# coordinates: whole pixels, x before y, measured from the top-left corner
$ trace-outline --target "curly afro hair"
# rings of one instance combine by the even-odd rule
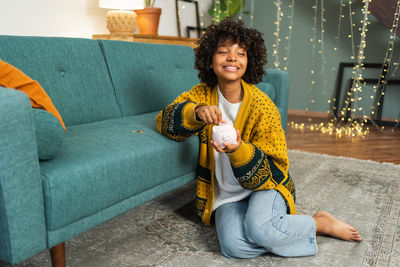
[[[212,59],[219,42],[231,41],[232,43],[237,44],[246,49],[247,53],[248,61],[246,72],[242,78],[246,83],[255,84],[259,83],[265,73],[264,66],[267,62],[267,53],[262,35],[257,29],[245,28],[242,21],[235,22],[231,17],[228,17],[215,26],[215,24],[208,26],[199,41],[197,41],[198,46],[195,50],[195,67],[198,71],[198,76],[201,82],[205,83],[209,86],[214,87],[217,83],[217,78],[212,68]]]

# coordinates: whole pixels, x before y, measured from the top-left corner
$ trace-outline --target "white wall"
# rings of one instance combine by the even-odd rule
[[[98,0],[0,0],[0,35],[46,36],[74,37],[91,38],[93,34],[105,34],[109,33],[106,27],[106,22],[105,17],[107,10],[98,7]],[[162,8],[162,14],[160,18],[158,35],[174,36],[178,36],[175,6],[175,0],[156,0],[155,6]],[[209,25],[210,19],[207,11],[211,4],[212,0],[198,0],[201,10],[205,17],[201,20],[207,25]],[[188,14],[181,17],[184,24],[193,25],[194,15]],[[190,10],[189,3],[185,10]],[[181,2],[181,6],[186,4]]]

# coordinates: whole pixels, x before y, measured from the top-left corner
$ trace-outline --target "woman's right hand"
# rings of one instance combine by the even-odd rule
[[[222,119],[222,113],[218,107],[214,105],[210,106],[206,105],[208,106],[200,106],[195,109],[195,111],[197,119],[202,121],[206,123],[207,124],[217,124],[226,122]]]

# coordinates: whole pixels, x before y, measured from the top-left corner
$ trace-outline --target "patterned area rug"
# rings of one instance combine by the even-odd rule
[[[71,240],[66,242],[67,266],[191,266],[260,266],[273,264],[275,266],[400,266],[400,165],[387,164],[294,151],[289,151],[290,169],[297,188],[297,208],[299,213],[312,215],[318,210],[325,210],[356,227],[364,239],[361,243],[346,242],[327,237],[317,237],[319,251],[316,256],[296,258],[282,258],[269,254],[252,259],[240,260],[227,259],[219,254],[219,247],[214,228],[203,226],[194,213],[193,207],[195,191],[195,183],[191,183],[128,212]],[[51,266],[49,252],[44,252],[17,266]]]

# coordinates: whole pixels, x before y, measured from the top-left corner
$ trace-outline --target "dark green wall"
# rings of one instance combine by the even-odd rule
[[[340,1],[336,0],[324,0],[324,7],[324,45],[325,69],[323,73],[322,57],[320,53],[321,45],[318,41],[321,37],[320,5],[317,10],[317,20],[315,50],[314,61],[312,56],[313,44],[310,40],[313,36],[314,12],[313,6],[316,1],[304,0],[295,0],[290,52],[287,63],[282,58],[286,57],[288,42],[287,37],[289,33],[289,20],[290,10],[289,5],[292,0],[282,0],[282,17],[279,34],[281,39],[279,50],[281,68],[287,66],[291,81],[289,100],[289,109],[304,110],[308,109],[312,111],[326,112],[329,108],[328,100],[332,98],[336,79],[339,62],[352,62],[352,50],[351,39],[347,37],[351,32],[348,4],[343,9],[345,17],[341,21],[340,42],[337,42]],[[276,7],[273,0],[254,0],[254,27],[262,32],[269,55],[268,67],[274,67],[273,45],[275,41],[274,33],[276,29]],[[366,62],[379,63],[383,62],[390,35],[389,29],[385,28],[381,22],[377,20],[370,14],[367,36],[367,45],[365,49]],[[400,112],[400,107],[394,99],[400,100],[400,88],[389,87],[387,94],[391,95],[385,103],[386,116],[397,118]],[[352,8],[354,12],[353,21],[356,25],[353,29],[354,35],[355,54],[357,55],[360,38],[360,33],[358,29],[362,27],[361,21],[363,17],[361,6],[357,1],[353,1]],[[377,78],[380,70],[367,70],[364,78]],[[400,48],[396,37],[393,61],[398,61]],[[357,104],[367,110],[372,103],[364,100]],[[364,94],[372,94],[372,86],[364,88]],[[350,79],[352,70],[346,70],[345,79]],[[250,11],[251,0],[247,0],[245,10]],[[250,25],[249,16],[244,17],[246,25]],[[311,87],[311,80],[315,80],[315,86]],[[315,70],[315,74],[311,75],[311,70]],[[364,99],[370,96],[366,95]]]

